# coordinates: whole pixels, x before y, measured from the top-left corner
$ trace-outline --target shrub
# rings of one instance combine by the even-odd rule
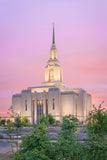
[[[39,122],[40,124],[44,123],[46,125],[51,125],[55,123],[55,120],[51,114],[45,115],[43,114],[41,118],[40,117]]]
[[[43,114],[39,121],[40,124],[44,123],[46,125],[50,124],[49,123],[47,116]]]
[[[60,160],[64,159],[68,160],[72,159],[73,160],[82,160],[81,156],[82,154],[82,147],[80,143],[78,141],[74,134],[77,129],[78,125],[78,119],[70,115],[68,116],[63,117],[63,124],[61,126],[61,132],[59,134],[58,140],[56,144],[54,146],[54,150],[55,150],[54,154],[54,158],[52,159],[56,160],[58,159]]]
[[[98,109],[95,107],[92,108],[94,109],[90,112],[89,117],[89,122],[86,126],[88,133],[89,137],[89,141],[88,141],[86,146],[84,146],[84,157],[86,157],[86,159],[93,160],[91,159],[100,160],[105,160],[107,157],[107,141],[104,137],[104,135],[107,135],[107,110],[103,108],[102,108],[101,104],[98,108]]]
[[[63,124],[61,125],[61,129],[62,131],[72,133],[70,132],[74,133],[77,129],[78,125],[78,119],[77,118],[70,115],[68,116],[63,117]]]
[[[107,110],[102,108],[101,105],[98,107],[98,109],[95,107],[92,108],[94,109],[90,112],[89,117],[89,121],[87,125],[88,135],[95,140],[96,139],[97,139],[102,141],[104,137],[105,134],[106,136],[107,132]]]
[[[24,136],[22,142],[21,147],[21,151],[15,153],[14,160],[28,160],[26,159],[35,160],[62,160],[89,160],[105,160],[107,157],[107,144],[105,140],[103,141],[102,142],[100,136],[102,136],[102,140],[105,133],[106,135],[105,128],[106,128],[105,123],[107,121],[103,120],[106,119],[106,111],[100,108],[96,110],[91,112],[89,116],[89,120],[90,120],[89,124],[86,125],[89,135],[90,135],[88,141],[87,141],[83,144],[79,142],[75,135],[79,123],[77,118],[71,116],[71,115],[63,117],[63,122],[61,126],[61,132],[60,132],[56,142],[51,142],[49,138],[47,135],[46,126],[44,122],[43,124],[43,119],[46,120],[48,116],[43,116],[40,124],[36,126],[36,129],[32,131],[33,132],[29,135]],[[102,125],[103,131],[98,130],[102,126],[98,125],[96,128],[96,123]],[[98,138],[93,138],[96,134]]]
[[[102,142],[96,141],[89,139],[89,140],[86,144],[88,145],[84,145],[82,146],[83,150],[82,148],[83,151],[82,152],[83,160],[85,159],[88,160],[86,159],[91,160],[106,160],[107,158],[107,143],[103,144]]]
[[[51,125],[55,123],[55,120],[51,114],[48,114],[47,117],[49,124]]]
[[[47,133],[45,124],[38,124],[40,125],[36,126],[36,129],[32,131],[33,132],[29,135],[24,136],[23,138],[24,138],[21,145],[21,151],[19,151],[19,152],[15,154],[14,160],[21,160],[19,159],[23,160],[27,159],[34,160],[38,160],[42,159],[45,160],[49,160],[51,155],[52,148],[49,138],[46,134]]]
[[[23,126],[25,127],[29,127],[30,125],[29,121],[26,116],[23,116],[21,120]]]
[[[5,126],[6,120],[5,119],[1,119],[1,123],[0,121],[1,125]]]

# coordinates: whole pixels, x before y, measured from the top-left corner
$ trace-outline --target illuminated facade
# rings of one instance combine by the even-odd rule
[[[32,124],[38,123],[37,122],[37,121],[42,115],[43,114],[47,114],[51,113],[55,119],[61,121],[63,116],[71,114],[77,117],[81,120],[85,121],[86,117],[87,117],[89,112],[91,109],[91,95],[89,94],[84,90],[80,88],[68,88],[63,82],[63,71],[59,61],[58,62],[57,55],[57,51],[55,43],[54,29],[54,25],[53,28],[53,35],[52,46],[50,50],[50,59],[49,59],[45,68],[45,82],[42,83],[41,86],[37,87],[30,87],[26,90],[22,90],[21,94],[19,94],[13,95],[12,99],[12,103],[13,109],[15,113],[19,113],[22,115],[27,116]]]

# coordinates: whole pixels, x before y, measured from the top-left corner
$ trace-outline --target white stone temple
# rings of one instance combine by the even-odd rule
[[[29,118],[31,124],[36,124],[38,119],[43,115],[41,114],[50,114],[57,120],[62,121],[62,117],[69,114],[73,115],[82,121],[85,121],[91,108],[91,95],[81,88],[68,88],[63,82],[63,71],[59,61],[57,57],[57,51],[55,43],[54,26],[53,24],[53,34],[52,45],[50,51],[50,57],[46,65],[45,70],[45,82],[42,83],[41,86],[34,87],[30,87],[25,90],[22,90],[20,94],[16,94],[12,96],[12,106],[15,113],[20,113],[21,116],[25,116]]]

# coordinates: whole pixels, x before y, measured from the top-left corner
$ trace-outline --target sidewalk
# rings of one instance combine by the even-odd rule
[[[3,153],[1,154],[7,153],[11,153],[11,148],[10,143],[6,142],[8,141],[6,140],[2,139],[4,140],[0,140],[0,154]]]

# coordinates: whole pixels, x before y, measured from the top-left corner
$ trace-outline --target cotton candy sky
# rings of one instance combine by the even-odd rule
[[[98,105],[103,101],[104,101],[103,107],[107,107],[107,0],[0,0],[0,115],[5,116],[8,109],[11,106],[12,102],[11,103],[12,94],[19,93],[22,89],[26,89],[28,87],[41,85],[44,80],[44,68],[49,57],[52,40],[52,23],[55,22],[55,37],[56,45],[58,52],[58,58],[60,61],[63,68],[63,80],[69,87],[76,88],[82,88],[86,90],[92,94],[92,103]]]

